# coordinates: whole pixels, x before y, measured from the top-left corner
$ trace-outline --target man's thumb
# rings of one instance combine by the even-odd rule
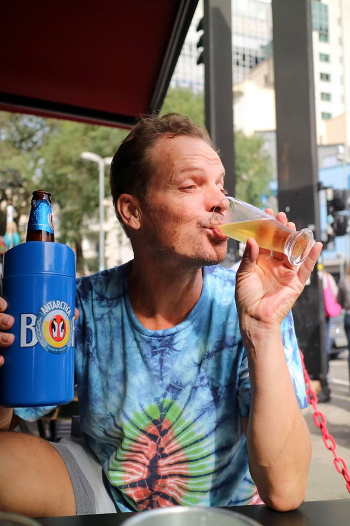
[[[254,271],[255,264],[259,253],[259,248],[256,242],[253,238],[249,238],[246,243],[245,249],[243,254],[241,263],[239,268],[240,272],[250,272]]]

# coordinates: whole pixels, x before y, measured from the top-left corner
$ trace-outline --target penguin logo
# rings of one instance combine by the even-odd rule
[[[52,301],[42,306],[39,312],[35,330],[38,341],[47,351],[57,354],[64,353],[73,345],[74,319],[72,312],[68,305],[62,301]]]
[[[60,314],[56,314],[51,320],[49,324],[49,332],[51,337],[54,341],[58,343],[64,340],[64,338],[66,334],[67,329],[66,324],[66,320]]]

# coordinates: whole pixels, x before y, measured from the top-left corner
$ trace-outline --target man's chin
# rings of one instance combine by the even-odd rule
[[[208,255],[207,259],[203,258],[204,259],[203,264],[203,266],[209,266],[219,264],[225,261],[225,260],[227,256],[227,249],[221,250],[216,249],[218,250],[215,250],[215,254]]]

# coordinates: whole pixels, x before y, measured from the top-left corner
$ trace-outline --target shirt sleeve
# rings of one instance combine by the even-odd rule
[[[43,416],[51,412],[57,406],[44,406],[42,407],[36,407],[20,408],[16,408],[15,407],[14,412],[17,416],[26,421],[33,422],[37,420]]]
[[[292,312],[289,312],[283,321],[281,326],[283,346],[288,367],[300,408],[304,408],[308,407],[308,405],[303,368],[301,361],[300,352],[296,336]]]

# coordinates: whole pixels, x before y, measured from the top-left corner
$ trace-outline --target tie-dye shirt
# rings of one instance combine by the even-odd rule
[[[148,330],[139,322],[132,309],[128,291],[129,263],[119,267],[77,280],[77,306],[80,312],[76,333],[76,369],[81,425],[86,442],[101,462],[116,503],[121,511],[140,510],[172,505],[231,506],[258,502],[258,495],[248,469],[247,444],[240,418],[249,416],[250,384],[246,352],[242,344],[235,302],[235,271],[216,266],[204,268],[204,283],[200,299],[183,322],[172,328],[161,330]],[[290,313],[282,323],[282,334],[286,358],[300,407],[307,407],[305,387],[292,317]],[[22,417],[33,411],[19,411]]]

